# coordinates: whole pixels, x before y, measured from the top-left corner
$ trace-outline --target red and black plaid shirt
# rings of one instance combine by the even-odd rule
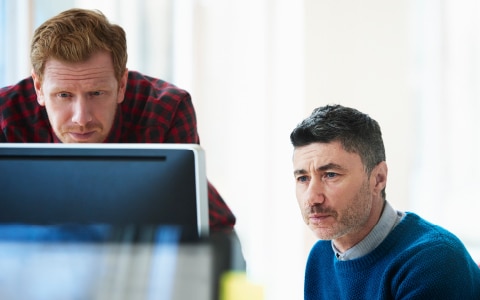
[[[112,129],[104,142],[113,143],[199,143],[199,137],[197,132],[195,111],[189,93],[175,86],[164,81],[143,75],[137,72],[130,71],[124,100],[119,106]],[[45,108],[38,104],[32,78],[27,78],[14,85],[0,89],[0,142],[17,142],[56,143],[60,142],[51,128]],[[208,181],[209,215],[210,229],[213,231],[234,229],[235,217],[215,188]]]

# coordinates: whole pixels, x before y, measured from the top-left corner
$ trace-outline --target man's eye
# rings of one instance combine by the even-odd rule
[[[299,176],[298,178],[297,176],[297,181],[300,182],[305,182],[309,179],[308,178],[307,176]]]
[[[93,96],[100,96],[104,94],[103,92],[99,91],[95,91],[90,93],[92,97]]]
[[[339,174],[332,172],[328,172],[326,173],[325,174],[325,178],[330,179],[334,178]]]
[[[70,97],[70,94],[65,92],[62,92],[57,94],[59,96],[57,97],[64,98]]]

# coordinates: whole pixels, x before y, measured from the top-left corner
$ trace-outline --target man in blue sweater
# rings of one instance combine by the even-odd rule
[[[296,185],[296,196],[304,221],[320,240],[312,247],[306,266],[304,291],[305,299],[406,299],[480,299],[480,269],[459,239],[451,233],[426,221],[414,213],[396,211],[386,200],[387,167],[381,130],[377,122],[358,110],[338,105],[328,105],[317,109],[294,129],[290,136],[294,149],[293,162]]]

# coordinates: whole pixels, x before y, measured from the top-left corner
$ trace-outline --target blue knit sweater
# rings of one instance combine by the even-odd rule
[[[304,292],[305,300],[316,299],[361,299],[429,299],[460,299],[464,300],[473,299],[480,300],[480,268],[473,260],[460,240],[451,233],[440,227],[432,224],[412,213],[407,213],[403,219],[377,248],[370,253],[360,258],[348,261],[337,260],[333,252],[330,241],[318,241],[311,250],[306,267]]]

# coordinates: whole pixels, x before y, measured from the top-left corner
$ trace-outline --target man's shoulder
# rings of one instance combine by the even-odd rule
[[[413,213],[407,213],[403,220],[402,220],[385,240],[383,249],[390,249],[391,252],[402,253],[405,258],[411,260],[417,259],[421,257],[425,259],[439,256],[455,258],[459,259],[469,257],[468,251],[462,241],[454,234],[443,227],[432,223]]]
[[[396,247],[390,247],[388,263],[390,270],[400,270],[393,273],[392,284],[399,293],[409,293],[409,290],[416,289],[418,293],[418,297],[424,299],[430,299],[432,295],[441,295],[448,299],[455,294],[456,296],[465,295],[462,299],[472,299],[472,295],[478,296],[480,292],[479,282],[480,278],[480,270],[468,252],[463,243],[456,235],[442,227],[434,224],[413,213],[407,213],[405,217],[393,232],[393,238],[397,240]],[[422,285],[418,286],[419,281]]]
[[[51,140],[50,131],[50,127],[45,109],[38,104],[32,78],[28,77],[13,85],[5,87],[0,89],[0,131],[5,135],[0,139],[4,142],[45,142]]]
[[[419,243],[426,243],[431,242],[436,243],[440,242],[455,243],[461,243],[458,237],[443,227],[435,224],[423,218],[416,214],[411,212],[407,212],[405,217],[399,225],[399,227],[403,230],[409,231],[410,236],[415,239]]]
[[[24,79],[13,85],[7,86],[0,89],[0,114],[4,117],[12,117],[12,114],[17,115],[17,114],[24,115],[29,115],[34,111],[36,112],[39,108],[37,100],[37,96],[34,88],[33,79],[30,77]]]
[[[189,93],[185,90],[169,82],[162,79],[146,75],[136,71],[129,71],[125,98],[130,99],[141,99],[153,101],[164,99],[182,100],[186,97],[190,97]]]
[[[310,250],[309,257],[310,255],[310,260],[315,259],[326,258],[330,259],[329,258],[333,257],[334,253],[332,248],[332,244],[330,240],[317,240],[313,245],[311,249]]]
[[[0,105],[13,105],[20,102],[24,103],[27,101],[36,101],[36,93],[34,87],[33,80],[30,76],[24,79],[13,85],[11,85],[0,88]]]
[[[194,115],[193,106],[190,95],[188,92],[164,80],[145,75],[135,71],[129,71],[128,76],[127,87],[125,93],[124,100],[121,105],[121,109],[123,114],[123,122],[143,127],[148,126],[156,126],[160,125],[169,127],[178,113],[188,113],[191,118]]]

